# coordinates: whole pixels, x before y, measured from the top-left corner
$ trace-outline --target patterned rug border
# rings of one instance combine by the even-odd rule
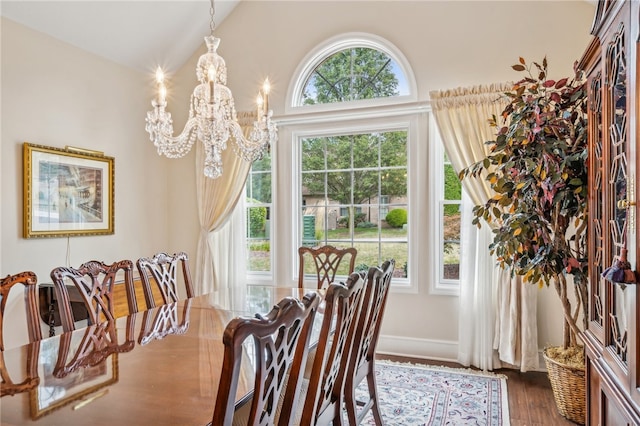
[[[510,426],[510,414],[508,397],[507,376],[499,373],[495,373],[491,371],[479,370],[462,367],[452,367],[440,365],[423,364],[408,362],[403,362],[381,359],[376,359],[375,364],[405,367],[434,371],[445,371],[452,374],[471,375],[499,379],[501,396],[500,400],[502,415],[502,426]]]
[[[463,367],[452,367],[441,365],[425,364],[393,361],[384,359],[376,359],[375,364],[381,363],[381,364],[405,366],[414,368],[418,368],[438,370],[444,370],[455,373],[491,377],[507,380],[508,378],[506,375],[494,372]]]

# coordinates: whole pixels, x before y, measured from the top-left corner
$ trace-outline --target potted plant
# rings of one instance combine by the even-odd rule
[[[460,172],[460,179],[483,176],[496,194],[484,204],[475,206],[473,223],[480,227],[483,219],[493,228],[494,236],[489,248],[496,256],[500,267],[520,276],[527,283],[554,287],[562,303],[564,337],[562,347],[545,348],[545,358],[558,408],[564,416],[579,423],[584,423],[584,352],[579,336],[586,326],[587,292],[587,155],[586,86],[581,74],[577,72],[573,78],[549,79],[547,73],[547,57],[540,63],[528,63],[522,58],[511,68],[526,75],[510,91],[503,94],[510,99],[500,118],[493,116],[489,123],[497,129],[496,140],[486,142],[490,147],[490,153],[483,159]],[[577,376],[575,380],[565,378],[560,380],[568,381],[570,395],[558,395],[558,388],[563,383],[556,383],[552,374],[550,363],[569,364],[569,371]],[[576,407],[566,407],[566,402],[583,405]]]

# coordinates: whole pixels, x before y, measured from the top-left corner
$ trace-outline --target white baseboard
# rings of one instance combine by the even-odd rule
[[[450,362],[457,362],[458,346],[458,341],[446,341],[387,335],[380,335],[376,352],[385,355],[391,355]],[[539,350],[539,368],[534,371],[546,372],[546,369],[542,354],[542,350]]]
[[[416,358],[445,361],[456,362],[457,358],[458,345],[457,341],[445,341],[396,336],[386,335],[380,335],[377,348],[377,352],[381,354],[411,357]]]

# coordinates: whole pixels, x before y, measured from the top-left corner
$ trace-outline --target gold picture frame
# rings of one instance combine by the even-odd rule
[[[23,221],[24,238],[81,236],[90,235],[106,235],[114,233],[114,158],[95,151],[68,147],[64,149],[43,146],[25,142],[23,146],[23,196],[24,200]]]

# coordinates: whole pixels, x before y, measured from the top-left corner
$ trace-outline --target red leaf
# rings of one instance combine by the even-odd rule
[[[556,83],[555,88],[558,89],[559,89],[565,86],[567,82],[568,79],[567,78],[563,78]]]
[[[516,71],[524,71],[526,69],[523,65],[517,64],[516,65],[512,65],[512,69]]]
[[[575,258],[572,257],[568,259],[568,263],[571,267],[578,268],[580,267],[580,262]]]
[[[561,102],[561,98],[559,94],[555,92],[552,92],[550,96],[551,100],[557,103],[559,103]]]
[[[548,80],[543,83],[543,86],[547,88],[552,87],[556,84],[555,80]]]

